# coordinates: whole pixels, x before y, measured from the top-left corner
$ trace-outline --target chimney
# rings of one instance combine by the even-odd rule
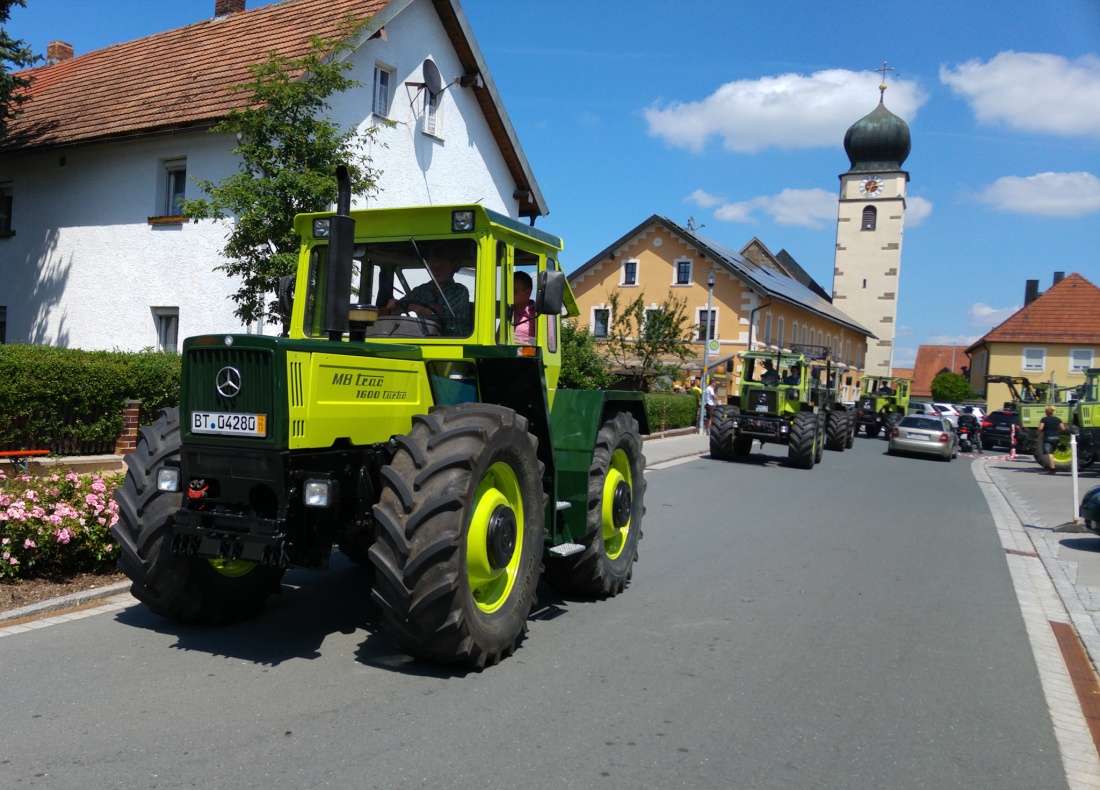
[[[235,13],[240,12],[245,10],[246,0],[215,0],[215,17],[220,18]]]
[[[1024,306],[1031,304],[1039,295],[1038,290],[1039,280],[1026,280]]]
[[[47,48],[47,65],[53,65],[57,63],[74,58],[74,50],[71,44],[61,41],[53,41],[48,43]]]
[[[1065,272],[1055,271],[1053,278],[1053,285],[1057,285],[1063,280],[1065,276]]]

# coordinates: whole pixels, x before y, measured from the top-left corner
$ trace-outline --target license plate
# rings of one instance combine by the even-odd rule
[[[755,407],[755,411],[760,412],[767,412],[769,408],[765,405],[759,405]]]
[[[191,432],[205,434],[260,437],[266,437],[266,415],[232,413],[192,412],[191,419]]]
[[[908,433],[908,438],[913,439],[923,440],[927,438],[925,435],[916,433]]]

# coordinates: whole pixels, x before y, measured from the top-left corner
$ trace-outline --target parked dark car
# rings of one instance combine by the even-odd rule
[[[1022,425],[1019,413],[1011,410],[1001,409],[988,413],[982,423],[981,443],[984,449],[1001,448],[1010,449],[1012,445],[1012,433],[1015,428],[1017,442],[1016,451],[1020,454],[1030,453],[1030,441]]]

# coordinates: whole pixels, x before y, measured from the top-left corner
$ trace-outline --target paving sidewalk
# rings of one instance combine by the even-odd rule
[[[1019,518],[1075,624],[1094,666],[1100,670],[1100,537],[1085,531],[1070,531],[1080,498],[1091,488],[1100,484],[1100,464],[1080,471],[1078,478],[1078,498],[1074,501],[1072,476],[1068,474],[1046,475],[1030,455],[1014,459],[998,458],[985,460],[986,469]]]

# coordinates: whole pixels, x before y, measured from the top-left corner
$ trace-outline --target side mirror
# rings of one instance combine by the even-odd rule
[[[538,273],[538,289],[535,300],[535,310],[536,314],[555,315],[560,314],[564,301],[566,278],[564,272],[553,270],[545,270]]]
[[[279,278],[278,285],[278,310],[280,319],[283,325],[282,337],[289,337],[289,328],[291,319],[296,280],[296,275],[284,275]]]

